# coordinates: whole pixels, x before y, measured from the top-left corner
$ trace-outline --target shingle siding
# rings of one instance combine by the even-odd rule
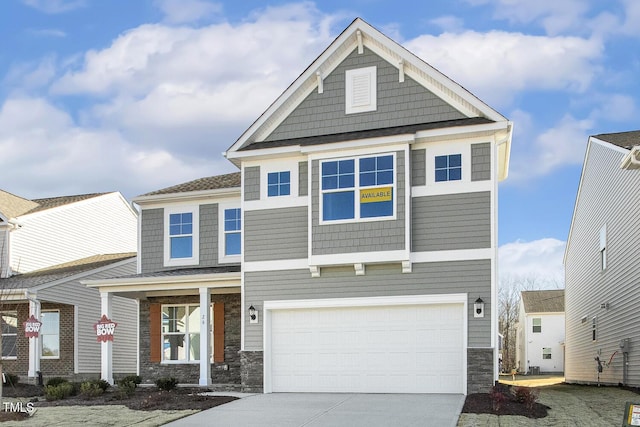
[[[244,258],[246,262],[289,259],[306,258],[308,251],[308,220],[307,207],[294,207],[288,208],[273,209],[256,211],[246,211],[244,215],[244,239],[245,249]]]
[[[421,186],[426,184],[426,149],[418,149],[416,150],[411,150],[411,186]]]
[[[299,162],[299,187],[298,196],[308,196],[308,161]]]
[[[323,79],[323,94],[313,91],[266,139],[270,141],[379,128],[461,119],[466,117],[405,74],[405,81],[400,84],[398,69],[373,53],[365,47],[363,54],[358,54],[356,49],[331,73]],[[345,114],[345,71],[370,66],[377,66],[377,111],[354,114]]]
[[[396,155],[396,178],[397,182],[395,197],[397,215],[395,220],[387,220],[364,222],[355,222],[339,224],[319,224],[320,213],[319,208],[319,162],[315,159],[312,164],[312,228],[313,236],[312,247],[313,255],[319,255],[341,253],[369,252],[405,249],[405,187],[404,152],[398,151]]]
[[[599,354],[602,360],[608,361],[619,348],[620,339],[631,338],[632,348],[629,354],[629,373],[628,384],[640,387],[640,351],[635,350],[640,339],[640,317],[637,310],[640,305],[640,292],[637,287],[640,282],[640,247],[637,229],[634,224],[640,210],[640,198],[637,191],[640,186],[640,171],[624,170],[619,167],[624,154],[617,150],[591,142],[584,166],[579,197],[575,211],[570,239],[568,243],[565,265],[566,350],[565,375],[568,382],[597,382],[595,356]],[[622,356],[619,352],[600,376],[601,382],[615,384],[623,381]],[[606,224],[607,239],[607,269],[603,272],[601,268],[599,241],[599,231]],[[591,320],[597,315],[598,341],[591,340]],[[609,309],[600,308],[601,303],[609,303]],[[586,322],[582,323],[582,317],[586,317]]]
[[[419,197],[412,198],[412,252],[447,250],[474,249],[491,247],[491,203],[490,192],[476,192]]]
[[[353,266],[329,268],[322,268],[320,278],[312,278],[308,270],[297,270],[262,272],[245,272],[245,301],[249,301],[262,313],[264,301],[303,299],[363,297],[463,293],[468,293],[468,346],[473,347],[490,347],[490,322],[493,306],[491,302],[491,264],[489,260],[468,261],[441,262],[414,264],[412,273],[402,274],[400,265],[367,265],[365,276],[355,276]],[[245,349],[250,351],[263,349],[263,324],[245,324]],[[473,303],[479,296],[485,301],[485,318],[473,318]]]
[[[246,167],[244,171],[244,201],[260,200],[260,166],[255,166],[253,167]]]
[[[471,181],[489,180],[491,177],[491,144],[489,143],[471,144]]]

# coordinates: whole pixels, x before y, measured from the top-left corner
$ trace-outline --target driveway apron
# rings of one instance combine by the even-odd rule
[[[440,427],[455,426],[465,400],[464,395],[446,394],[343,394],[321,393],[273,393],[254,395],[195,414],[166,425],[173,427],[184,426],[277,427],[312,427],[329,426],[333,427],[410,426],[429,426]]]

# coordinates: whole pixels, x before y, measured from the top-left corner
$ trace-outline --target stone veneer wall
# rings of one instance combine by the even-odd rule
[[[255,393],[263,393],[263,351],[240,351],[241,371],[241,380],[242,392]]]
[[[468,348],[467,353],[467,394],[480,393],[488,393],[493,385],[493,358],[494,350],[489,348]]]
[[[140,301],[140,374],[143,379],[143,383],[153,383],[156,379],[164,377],[175,377],[181,384],[198,384],[199,378],[199,363],[177,364],[164,364],[150,361],[149,311],[150,303],[170,304],[199,303],[199,296],[193,295],[191,296],[161,297]],[[224,362],[211,364],[212,385],[240,385],[240,359],[239,352],[240,348],[241,312],[239,294],[225,294],[221,295],[211,294],[212,303],[220,302],[224,303],[225,342],[224,347],[225,358]]]

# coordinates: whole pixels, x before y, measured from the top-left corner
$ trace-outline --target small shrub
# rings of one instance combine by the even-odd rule
[[[81,383],[80,388],[80,392],[82,396],[88,399],[91,399],[98,396],[102,395],[105,391],[100,385],[97,381],[86,381]]]
[[[45,394],[46,400],[51,401],[56,400],[60,400],[72,395],[73,391],[73,385],[68,382],[63,382],[57,385],[47,385],[45,388]]]
[[[164,378],[160,378],[155,381],[156,386],[161,390],[169,391],[175,389],[178,383],[177,379],[173,377],[162,377]]]
[[[498,386],[493,386],[489,394],[492,402],[492,409],[496,412],[500,411],[503,403],[508,399],[506,395],[502,392],[502,389]]]
[[[92,384],[93,383],[98,387],[104,392],[107,391],[110,386],[110,383],[105,380],[101,379],[91,380]]]
[[[128,398],[132,396],[135,392],[137,385],[134,381],[124,378],[118,382],[118,386],[115,393],[114,397],[120,400]]]
[[[7,385],[14,386],[18,384],[19,379],[18,375],[8,373],[4,373],[4,381],[3,383]]]
[[[138,375],[128,375],[119,380],[118,383],[119,384],[122,382],[133,382],[136,386],[142,383],[142,377]]]
[[[57,386],[63,383],[67,383],[70,382],[66,379],[61,377],[53,377],[49,379],[48,379],[45,385],[48,386]]]
[[[534,388],[524,387],[515,387],[514,390],[515,399],[520,403],[524,404],[527,409],[532,410],[534,405],[537,400],[539,396],[538,390]]]

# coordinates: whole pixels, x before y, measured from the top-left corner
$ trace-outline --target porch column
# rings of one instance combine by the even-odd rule
[[[112,385],[114,384],[112,359],[113,355],[113,342],[109,340],[101,342],[101,378]],[[108,292],[101,292],[101,310],[102,314],[107,316],[110,320],[112,315],[112,294]]]
[[[38,337],[31,337],[29,340],[29,357],[28,378],[36,378],[40,369],[41,345],[41,339]],[[34,316],[36,319],[40,320],[41,314],[41,305],[39,300],[29,297],[29,314]]]
[[[211,346],[211,332],[209,328],[211,323],[210,308],[210,289],[205,287],[199,288],[200,302],[200,312],[201,316],[200,323],[200,369],[199,386],[207,386],[211,384],[211,354],[210,350]]]

